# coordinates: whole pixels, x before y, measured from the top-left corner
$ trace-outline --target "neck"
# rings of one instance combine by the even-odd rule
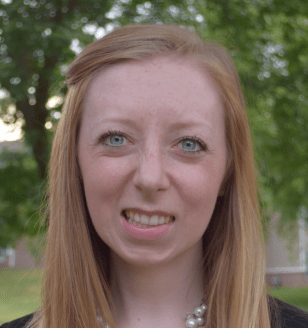
[[[167,263],[161,263],[137,265],[125,261],[112,252],[111,259],[111,292],[115,304],[118,327],[121,327],[121,321],[125,327],[133,326],[136,327],[145,327],[149,326],[162,327],[185,327],[185,316],[187,312],[193,312],[196,307],[200,304],[202,299],[205,295],[205,291],[203,278],[202,259],[203,252],[202,247],[202,240],[192,249],[188,250],[179,257]]]

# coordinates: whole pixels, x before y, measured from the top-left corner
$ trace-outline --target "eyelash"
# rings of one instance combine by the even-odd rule
[[[195,151],[189,151],[183,150],[184,153],[188,153],[190,155],[194,155],[198,154],[203,151],[207,151],[207,147],[201,139],[194,135],[195,136],[186,136],[180,139],[179,142],[179,143],[184,140],[188,140],[187,139],[196,141],[200,144],[203,149]],[[100,140],[102,144],[104,147],[115,148],[119,148],[122,146],[116,147],[118,146],[107,145],[107,144],[103,142],[107,137],[115,135],[119,135],[123,137],[128,138],[128,136],[120,131],[114,130],[108,130],[108,132],[104,134],[100,137]]]

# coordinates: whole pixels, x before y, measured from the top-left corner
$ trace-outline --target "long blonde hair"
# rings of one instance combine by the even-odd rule
[[[254,156],[248,121],[237,71],[230,57],[224,47],[213,42],[203,41],[195,32],[190,32],[187,28],[174,25],[127,25],[112,32],[87,46],[73,62],[67,72],[68,91],[53,142],[49,171],[49,190],[48,209],[49,223],[42,292],[42,305],[28,326],[46,328],[79,328],[100,327],[96,315],[100,312],[104,322],[108,322],[110,328],[115,328],[114,307],[109,287],[109,262],[110,250],[97,234],[88,213],[76,151],[82,108],[82,102],[89,83],[97,73],[112,65],[127,61],[141,61],[162,55],[185,59],[202,70],[206,70],[216,82],[224,102],[228,157],[228,164],[222,187],[224,196],[218,197],[215,209],[208,227],[203,236],[204,248],[204,259],[203,264],[207,295],[206,328],[270,328],[270,319],[265,278],[265,245],[258,199],[259,186],[257,182]]]

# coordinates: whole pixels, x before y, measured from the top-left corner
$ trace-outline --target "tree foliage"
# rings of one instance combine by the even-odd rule
[[[26,171],[23,165],[14,168],[17,177],[21,172],[34,181],[28,181],[33,188],[32,192],[16,182],[16,189],[28,190],[28,203],[33,204],[33,199],[39,199],[42,183],[45,179],[52,135],[61,111],[61,100],[52,108],[47,102],[53,95],[63,99],[66,89],[64,74],[67,66],[84,46],[116,28],[130,23],[145,23],[184,24],[194,29],[205,39],[221,40],[228,48],[237,66],[245,93],[248,113],[252,130],[260,183],[261,183],[265,214],[269,218],[273,211],[281,211],[283,220],[294,220],[300,206],[307,206],[308,178],[307,156],[308,150],[308,96],[306,91],[308,87],[308,2],[304,0],[291,1],[285,0],[185,0],[153,1],[125,0],[86,0],[39,0],[1,0],[0,15],[0,78],[1,88],[9,91],[9,96],[1,100],[0,117],[10,125],[20,119],[24,120],[23,126],[25,142],[31,148],[32,160],[37,164],[33,171]],[[0,235],[3,244],[15,239],[13,232],[24,224],[22,215],[13,210],[6,213],[0,209],[0,231],[6,231]],[[35,223],[37,218],[31,208],[27,214],[31,222]],[[7,188],[0,184],[0,200],[4,199],[2,189]],[[25,162],[15,154],[21,163]],[[18,208],[19,203],[11,203]],[[8,167],[0,169],[0,173]]]
[[[0,164],[1,162],[0,177],[1,184],[0,193],[0,247],[4,247],[11,243],[15,246],[17,241],[25,234],[31,237],[37,236],[40,226],[38,209],[41,202],[41,189],[44,187],[40,180],[37,168],[37,164],[33,157],[32,153],[25,151],[9,151],[6,149],[0,153]]]

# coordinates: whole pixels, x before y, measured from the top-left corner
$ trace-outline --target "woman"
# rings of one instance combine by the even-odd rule
[[[130,25],[116,30],[85,48],[72,64],[67,73],[68,92],[53,143],[50,165],[49,194],[49,223],[41,309],[35,313],[4,327],[87,328],[91,327],[136,328],[196,327],[200,326],[226,328],[308,327],[308,319],[303,311],[267,296],[265,278],[265,249],[257,193],[257,185],[250,133],[238,76],[234,64],[225,50],[221,46],[202,41],[196,34],[177,26],[159,25]]]

